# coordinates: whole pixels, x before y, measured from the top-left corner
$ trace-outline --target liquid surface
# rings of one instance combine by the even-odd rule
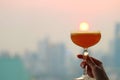
[[[101,33],[99,32],[72,32],[71,34],[71,38],[73,42],[74,43],[79,46],[84,47],[82,48],[87,48],[92,46],[99,42],[99,41],[101,37]]]

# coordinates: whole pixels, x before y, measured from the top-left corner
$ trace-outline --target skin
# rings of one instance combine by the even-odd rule
[[[82,68],[86,68],[84,67],[87,66],[87,74],[91,77],[96,79],[97,80],[109,80],[108,76],[106,74],[105,70],[104,70],[102,62],[92,57],[88,56],[84,56],[80,54],[76,56],[80,59],[84,59],[83,60],[80,65]],[[85,59],[87,60],[84,60]]]

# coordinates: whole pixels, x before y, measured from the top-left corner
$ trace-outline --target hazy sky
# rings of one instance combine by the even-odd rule
[[[90,28],[93,28],[101,31],[102,33],[102,39],[99,45],[95,47],[103,49],[107,51],[108,49],[110,40],[112,40],[114,36],[114,28],[116,23],[120,21],[120,0],[0,0],[0,50],[8,50],[12,52],[21,52],[27,49],[35,50],[37,46],[38,41],[46,36],[50,36],[52,42],[63,42],[67,43],[68,46],[73,46],[75,45],[71,42],[69,34],[70,34],[70,31],[78,28],[81,21],[85,21],[89,22],[90,26]]]

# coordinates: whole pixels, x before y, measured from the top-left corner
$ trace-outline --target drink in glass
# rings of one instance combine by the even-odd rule
[[[97,32],[72,32],[71,35],[72,42],[79,46],[83,48],[86,48],[87,50],[87,48],[92,46],[99,42],[99,41],[101,37],[101,35],[99,31],[95,31]]]
[[[91,31],[93,32],[88,31],[80,32],[81,31],[77,31],[75,32],[71,32],[71,38],[72,42],[81,47],[84,49],[83,54],[85,56],[89,55],[88,54],[88,48],[92,46],[93,46],[98,43],[101,37],[101,33],[98,31]],[[84,72],[82,76],[83,77],[75,78],[75,80],[96,80],[94,78],[90,78],[87,74],[87,66],[85,66]],[[84,61],[86,59],[84,56]]]

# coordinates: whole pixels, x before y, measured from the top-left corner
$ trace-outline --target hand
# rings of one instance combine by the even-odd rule
[[[109,80],[103,67],[102,62],[92,57],[87,56],[86,55],[86,60],[82,61],[84,62],[81,62],[80,66],[83,68],[85,68],[86,65],[87,67],[87,74],[91,77],[96,79],[97,80]],[[83,59],[85,56],[84,56],[80,54],[77,56],[79,59]]]

